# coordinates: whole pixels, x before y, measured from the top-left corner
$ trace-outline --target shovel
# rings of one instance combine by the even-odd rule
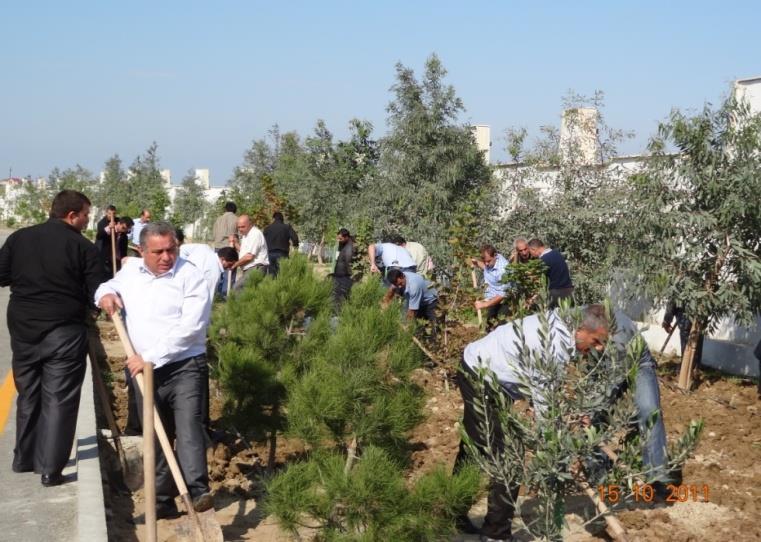
[[[185,483],[171,444],[168,438],[160,418],[158,411],[154,408],[153,416],[156,434],[185,507],[192,522],[192,526],[185,522],[180,522],[177,526],[177,535],[182,540],[194,540],[204,542],[220,542],[224,540],[221,528],[215,516],[213,508],[201,513],[195,512],[189,492]],[[128,357],[133,356],[135,352],[119,312],[115,312],[111,316],[118,334]],[[137,388],[142,396],[144,388],[143,373],[138,373],[135,377]]]

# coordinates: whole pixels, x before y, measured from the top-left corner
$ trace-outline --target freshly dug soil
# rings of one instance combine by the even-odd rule
[[[692,419],[704,418],[705,429],[695,455],[685,464],[683,485],[700,487],[699,499],[667,505],[631,505],[618,511],[618,517],[626,528],[632,541],[664,540],[669,542],[747,540],[761,539],[761,425],[761,403],[756,396],[755,384],[736,378],[703,375],[695,391],[686,395],[676,388],[678,360],[662,360],[660,365],[661,397],[667,430],[671,439],[682,433]],[[217,517],[227,540],[283,541],[291,539],[271,517],[263,517],[259,507],[268,448],[266,443],[248,443],[228,429],[209,451],[209,470]],[[433,352],[437,362],[415,371],[413,378],[427,391],[426,418],[413,432],[410,439],[413,446],[411,479],[440,464],[452,465],[457,452],[462,402],[453,378],[463,345],[480,335],[477,327],[457,326],[448,330],[446,347],[441,346]],[[143,541],[143,490],[119,493],[118,461],[105,461],[104,485],[106,489],[109,538],[115,541]],[[113,382],[113,407],[121,430],[126,423],[127,399],[123,370],[124,353],[110,322],[98,322],[104,351],[102,366]],[[583,526],[581,510],[590,508],[586,497],[569,498],[566,540],[580,541],[609,540],[600,521],[590,526]],[[276,458],[281,466],[304,452],[301,445],[280,437]],[[175,540],[174,526],[180,520],[159,520],[159,540]],[[221,414],[222,400],[212,381],[212,424],[216,426]],[[517,540],[531,540],[518,518],[513,526]],[[477,524],[485,511],[483,501],[470,512]],[[100,443],[105,456],[114,455],[108,443]],[[706,502],[702,497],[703,485],[708,487],[709,497]],[[532,507],[529,499],[523,505],[524,513]],[[474,540],[478,538],[463,536],[454,540]]]

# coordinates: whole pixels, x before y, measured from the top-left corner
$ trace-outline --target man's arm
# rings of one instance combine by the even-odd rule
[[[293,227],[289,224],[290,235],[290,239],[291,243],[294,248],[298,248],[299,244],[299,239],[297,234]]]
[[[372,273],[379,273],[379,270],[376,264],[376,251],[378,256],[383,251],[378,251],[376,248],[376,244],[370,244],[368,247],[368,256],[370,264],[370,268]]]
[[[381,303],[383,307],[387,307],[390,304],[393,297],[396,292],[396,287],[392,286],[386,291]]]
[[[87,290],[88,301],[92,301],[101,284],[103,284],[107,277],[98,251],[93,244],[87,241],[87,245],[84,249],[84,279]]]
[[[500,304],[504,298],[503,296],[495,296],[491,298],[483,300],[476,300],[474,304],[476,309],[485,309]]]
[[[3,245],[0,251],[0,286],[4,287],[11,285],[11,266],[10,249],[11,239],[9,238]]]
[[[249,253],[246,253],[246,254],[240,257],[238,261],[234,264],[233,265],[231,269],[240,268],[250,263],[253,259],[253,254]]]

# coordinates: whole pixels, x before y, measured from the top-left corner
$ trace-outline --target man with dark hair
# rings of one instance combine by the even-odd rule
[[[131,230],[134,224],[133,220],[128,217],[121,217],[116,219],[114,227],[116,238],[116,267],[117,271],[121,268],[123,258],[128,256],[129,241]],[[106,269],[113,271],[113,266],[112,253],[109,245],[109,249],[106,253]],[[105,227],[109,231],[110,225]]]
[[[176,439],[177,456],[195,508],[199,512],[212,508],[213,502],[209,488],[203,423],[204,411],[204,384],[207,380],[206,338],[211,306],[208,288],[201,273],[193,264],[178,256],[178,244],[173,226],[165,222],[150,222],[142,230],[140,239],[143,258],[127,265],[114,278],[100,286],[94,295],[98,305],[110,314],[123,308],[126,314],[126,323],[136,354],[127,359],[126,363],[132,377],[142,371],[146,361],[154,364],[155,402],[171,441]],[[172,517],[178,514],[174,498],[177,493],[164,454],[159,451],[157,455],[156,483],[157,517]],[[143,405],[138,400],[138,410]]]
[[[546,406],[543,401],[543,384],[539,381],[530,381],[528,388],[521,385],[519,375],[526,373],[519,365],[520,351],[524,346],[535,353],[543,351],[540,315],[532,315],[498,327],[486,336],[466,346],[457,378],[464,405],[463,428],[478,448],[484,450],[488,447],[499,454],[505,445],[504,437],[497,427],[490,443],[482,432],[484,414],[477,411],[474,406],[475,390],[473,385],[478,367],[484,367],[494,372],[507,402],[525,398],[531,399],[537,416],[546,416]],[[568,363],[573,355],[587,355],[593,352],[603,352],[609,343],[616,349],[618,358],[625,356],[627,346],[632,338],[639,333],[633,322],[622,312],[615,313],[615,327],[609,342],[610,322],[606,309],[601,305],[591,305],[580,308],[581,321],[573,333],[556,311],[549,312],[548,317],[553,362],[562,365]],[[645,348],[639,361],[634,393],[640,434],[648,437],[643,446],[643,461],[648,470],[648,479],[655,479],[654,487],[661,495],[674,476],[668,469],[666,433],[660,406],[660,396],[655,368],[656,364],[649,350]],[[511,540],[511,525],[519,486],[509,487],[493,479],[489,491],[486,517],[480,532],[483,540],[504,541]],[[468,460],[468,448],[461,442],[454,469],[459,470]],[[466,532],[479,532],[464,514],[459,521],[460,529]]]
[[[549,308],[557,307],[560,299],[568,298],[572,295],[574,290],[569,269],[565,259],[559,251],[548,248],[546,248],[541,240],[534,238],[528,242],[528,248],[531,256],[542,260],[546,266],[546,273],[548,281],[549,299]]]
[[[411,271],[403,271],[399,269],[390,269],[385,277],[391,285],[383,299],[384,306],[388,305],[395,294],[404,298],[407,320],[422,319],[427,320],[435,325],[436,321],[435,311],[438,301],[438,293],[422,276]]]
[[[337,232],[338,250],[332,275],[333,281],[333,293],[334,303],[337,309],[341,306],[348,296],[353,285],[352,274],[352,265],[355,254],[354,247],[354,242],[348,229],[342,228]]]
[[[105,278],[103,264],[94,245],[81,234],[89,220],[90,202],[83,193],[65,189],[54,197],[48,222],[19,230],[11,234],[0,251],[0,286],[10,286],[11,290],[7,321],[11,339],[13,377],[17,391],[16,440],[12,467],[14,472],[38,472],[45,487],[63,483],[62,471],[68,460],[73,442],[88,345],[86,318],[94,292]]]
[[[490,329],[499,318],[508,316],[508,306],[502,303],[509,285],[502,282],[508,263],[502,254],[499,254],[494,246],[489,244],[483,244],[480,250],[481,259],[471,258],[471,265],[482,269],[485,286],[484,300],[476,300],[474,305],[477,310],[487,309],[486,321],[487,329]]]
[[[112,258],[111,257],[112,252],[111,237],[111,228],[115,226],[118,219],[116,206],[112,205],[108,205],[104,216],[98,221],[96,225],[95,246],[101,255],[102,263],[109,276],[113,276],[113,269],[111,265]]]
[[[281,212],[277,211],[273,213],[273,222],[264,228],[263,234],[267,244],[269,264],[268,270],[271,275],[276,276],[279,271],[279,260],[282,258],[289,258],[290,246],[298,249],[299,241],[298,236],[291,225],[284,223],[284,218]]]

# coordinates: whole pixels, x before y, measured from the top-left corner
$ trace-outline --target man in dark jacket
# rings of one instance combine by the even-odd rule
[[[546,271],[548,283],[549,297],[549,308],[556,308],[560,299],[567,298],[573,294],[573,285],[569,269],[565,259],[559,251],[545,247],[541,240],[534,238],[528,242],[528,248],[531,256],[542,260],[546,266]]]
[[[692,327],[692,322],[685,314],[682,308],[675,302],[672,299],[667,305],[662,324],[663,329],[668,333],[672,333],[673,328],[672,321],[676,318],[676,324],[679,329],[681,351],[681,355],[684,356],[689,337]],[[702,360],[702,352],[704,340],[704,336],[702,333],[699,337],[697,346],[694,356],[694,361],[699,365]]]
[[[104,217],[99,220],[96,225],[95,246],[100,253],[102,264],[107,271],[109,277],[113,276],[114,272],[111,256],[112,251],[111,238],[111,227],[116,225],[118,218],[116,215],[117,210],[114,205],[109,205],[106,209],[106,213]]]
[[[10,235],[0,252],[0,286],[10,286],[11,290],[7,321],[11,339],[13,377],[17,391],[16,440],[12,467],[14,472],[38,472],[45,487],[63,483],[62,471],[68,460],[74,437],[82,382],[84,377],[88,338],[85,320],[94,292],[104,279],[103,263],[94,245],[80,234],[89,220],[90,202],[86,196],[73,190],[64,190],[54,197],[48,222],[19,230]]]
[[[263,229],[263,233],[267,246],[268,252],[269,266],[268,270],[271,275],[276,276],[279,271],[279,258],[289,258],[290,245],[297,248],[299,244],[298,236],[290,224],[285,224],[283,215],[280,211],[273,212],[273,222]]]
[[[345,227],[338,231],[337,237],[338,245],[338,252],[334,268],[332,275],[333,279],[333,296],[336,309],[339,309],[349,295],[353,283],[352,276],[352,262],[355,254],[354,249],[354,244],[349,231]]]

